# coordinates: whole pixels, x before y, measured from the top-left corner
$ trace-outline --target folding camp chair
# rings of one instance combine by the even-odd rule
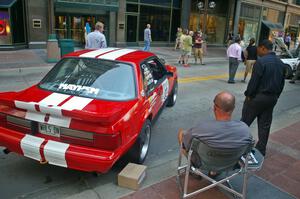
[[[258,150],[252,148],[254,143],[249,144],[235,149],[223,149],[213,148],[202,142],[198,138],[193,138],[190,149],[187,156],[187,163],[182,165],[182,145],[179,152],[178,172],[177,176],[177,180],[181,194],[182,198],[187,198],[195,195],[217,186],[222,188],[228,191],[234,195],[240,197],[244,199],[246,198],[247,187],[248,171],[255,171],[260,169],[262,165],[264,158]],[[207,186],[199,189],[192,192],[188,193],[188,189],[189,177],[190,171],[194,174],[198,175],[212,183]],[[229,180],[237,176],[238,175],[243,175],[243,179],[242,192],[239,192],[233,189],[231,185]],[[218,173],[223,172],[225,173],[225,177],[221,177],[219,181],[209,177],[208,172],[213,171]],[[251,153],[255,153],[255,163],[251,158]],[[185,174],[184,181],[183,185],[181,178],[180,179],[181,174]]]

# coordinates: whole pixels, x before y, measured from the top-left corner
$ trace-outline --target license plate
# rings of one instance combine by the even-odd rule
[[[57,137],[60,137],[60,128],[56,126],[53,125],[43,124],[40,123],[39,126],[39,132],[43,134]]]

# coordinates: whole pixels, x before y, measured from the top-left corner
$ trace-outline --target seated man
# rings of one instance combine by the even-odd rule
[[[191,128],[187,131],[179,130],[178,137],[179,144],[182,144],[184,148],[182,152],[186,155],[188,150],[190,147],[193,138],[196,137],[200,140],[208,145],[208,146],[218,148],[238,148],[243,146],[252,142],[252,138],[249,127],[245,123],[238,121],[231,120],[232,113],[235,107],[235,97],[231,94],[227,92],[221,92],[215,96],[214,103],[214,109],[213,107],[215,118],[217,120],[203,121],[199,122],[195,127]],[[218,174],[211,170],[209,174],[212,178]]]

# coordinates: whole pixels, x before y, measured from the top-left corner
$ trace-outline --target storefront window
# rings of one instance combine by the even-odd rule
[[[268,8],[264,8],[263,13],[263,20],[269,21],[275,23],[280,23],[284,24],[284,12],[281,11]]]
[[[140,12],[139,33],[139,40],[142,41],[144,40],[144,30],[147,24],[151,24],[151,32],[152,40],[155,41],[168,41],[169,39],[170,16],[170,9],[166,8],[149,6],[145,6],[141,5],[140,8]]]
[[[171,6],[171,0],[158,0],[160,1],[154,0],[140,0],[140,3],[151,4],[165,6]]]
[[[258,29],[258,22],[247,20],[241,19],[239,25],[239,32],[241,36],[245,43],[246,44],[248,44],[250,39],[253,38],[257,39],[256,38],[256,34]]]
[[[0,9],[0,45],[7,45],[12,44],[12,40],[10,24],[9,15],[8,11],[4,9]]]

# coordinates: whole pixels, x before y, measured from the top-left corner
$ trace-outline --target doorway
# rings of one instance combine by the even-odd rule
[[[131,43],[131,42],[135,42],[136,44],[137,40],[137,37],[138,33],[137,35],[138,25],[138,16],[136,15],[127,15],[126,18],[126,25],[127,23],[126,30],[126,42]]]

